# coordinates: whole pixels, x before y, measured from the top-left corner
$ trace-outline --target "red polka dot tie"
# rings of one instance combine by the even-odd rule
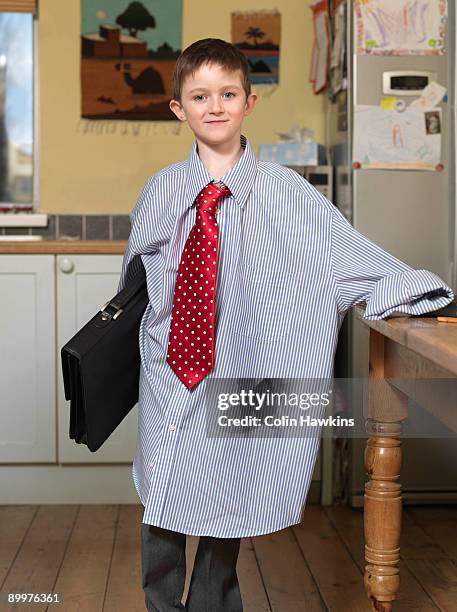
[[[214,321],[218,243],[218,225],[216,219],[217,205],[220,199],[231,194],[227,187],[221,188],[210,182],[197,196],[196,221],[186,241],[178,269],[172,312],[168,347],[167,362],[186,387],[190,390],[214,368]]]

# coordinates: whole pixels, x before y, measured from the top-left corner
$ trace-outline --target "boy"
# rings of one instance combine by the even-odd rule
[[[195,612],[242,611],[242,605],[235,567],[241,538],[274,532],[301,521],[319,444],[319,436],[296,437],[208,436],[205,429],[205,390],[212,379],[284,377],[321,380],[332,376],[334,356],[340,325],[350,306],[366,301],[365,319],[381,319],[396,311],[417,315],[446,305],[454,298],[451,289],[433,272],[412,269],[358,233],[332,203],[295,172],[276,164],[258,161],[241,128],[244,117],[252,112],[257,96],[250,91],[248,63],[237,47],[218,39],[204,39],[191,44],[176,61],[170,107],[180,121],[187,121],[196,138],[188,159],[168,166],[150,177],[131,215],[132,228],[124,258],[119,290],[124,284],[128,262],[139,253],[146,268],[149,302],[141,322],[139,338],[141,355],[138,446],[133,465],[133,479],[144,508],[141,530],[143,583],[148,609],[163,611],[185,609]],[[185,579],[185,534],[200,536],[186,608],[180,603]]]

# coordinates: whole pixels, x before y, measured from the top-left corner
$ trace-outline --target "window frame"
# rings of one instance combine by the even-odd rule
[[[0,211],[0,220],[4,215],[19,214],[28,214],[38,213],[40,206],[40,181],[39,170],[40,166],[39,159],[39,125],[40,107],[39,103],[38,58],[38,17],[37,12],[27,11],[16,11],[10,10],[6,11],[0,8],[0,13],[14,13],[18,14],[26,12],[32,16],[32,39],[33,69],[32,73],[33,82],[32,93],[33,97],[32,112],[32,122],[33,126],[32,133],[33,137],[32,158],[32,167],[33,177],[32,181],[33,197],[31,202],[27,204],[10,202],[6,201],[0,202],[0,206],[9,209],[8,211]]]

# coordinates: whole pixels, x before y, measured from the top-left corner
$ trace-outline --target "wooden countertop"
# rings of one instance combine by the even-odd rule
[[[389,319],[368,321],[363,319],[364,307],[357,305],[355,309],[357,318],[371,328],[401,345],[408,348],[457,376],[457,324],[451,323],[438,322],[436,317],[393,317]]]
[[[0,241],[0,254],[70,254],[123,254],[125,250],[127,242],[126,240],[52,240],[22,241],[18,240],[10,241]]]

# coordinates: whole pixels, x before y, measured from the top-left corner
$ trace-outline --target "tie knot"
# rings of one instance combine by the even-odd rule
[[[226,187],[221,187],[209,182],[197,196],[197,208],[199,212],[209,212],[215,215],[217,207],[217,204],[221,198],[231,195],[231,191]]]

